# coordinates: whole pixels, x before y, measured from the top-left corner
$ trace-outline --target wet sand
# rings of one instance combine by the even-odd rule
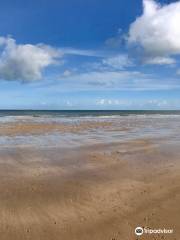
[[[61,148],[57,147],[42,148],[29,146],[5,147],[0,148],[0,234],[0,240],[99,240],[125,240],[148,239],[167,239],[180,240],[180,155],[179,142],[161,138],[151,138],[139,136],[135,139],[112,143],[97,143],[76,147]],[[138,226],[153,228],[165,228],[174,230],[174,234],[144,235],[138,238],[134,233],[134,229]],[[27,135],[36,132],[32,126],[18,127],[13,124],[1,131],[1,135],[5,134],[11,137],[22,134]],[[108,132],[112,124],[81,123],[77,128],[78,132],[103,128]],[[55,129],[72,131],[71,127],[66,128],[56,124]],[[46,132],[48,127],[40,126],[38,134]],[[51,126],[48,131],[54,131],[54,126]]]
[[[40,123],[34,122],[36,123],[31,122],[19,123],[3,124],[0,127],[0,135],[12,136],[23,135],[35,135],[51,133],[64,132],[69,132],[73,133],[85,131],[92,129],[96,129],[107,128],[111,126],[113,124],[110,122],[99,122],[83,121],[80,125],[79,123],[75,124],[59,123]]]

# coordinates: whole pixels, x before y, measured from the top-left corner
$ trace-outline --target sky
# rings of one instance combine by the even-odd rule
[[[120,0],[43,0],[0,0],[0,109],[90,109],[180,109],[180,1],[170,0]]]

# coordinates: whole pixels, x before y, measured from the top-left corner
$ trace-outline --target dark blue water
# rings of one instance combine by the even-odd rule
[[[36,117],[49,116],[54,117],[52,116],[59,117],[89,117],[108,116],[119,116],[138,115],[180,115],[180,111],[170,110],[0,110],[0,117],[9,116],[31,116]]]

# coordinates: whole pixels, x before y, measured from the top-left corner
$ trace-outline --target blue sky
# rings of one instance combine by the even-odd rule
[[[179,26],[180,18],[180,1],[128,0],[124,1],[114,0],[61,0],[35,0],[28,1],[16,0],[1,0],[0,5],[0,109],[7,109],[180,109],[180,30]]]

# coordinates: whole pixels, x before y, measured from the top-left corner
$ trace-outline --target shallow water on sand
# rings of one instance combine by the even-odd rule
[[[67,117],[57,116],[52,118],[52,116],[42,116],[38,117],[28,116],[12,116],[1,118],[0,129],[0,147],[25,147],[50,147],[69,148],[85,145],[90,145],[100,143],[106,143],[119,142],[139,138],[146,138],[161,139],[171,141],[180,141],[180,115],[159,115],[161,114],[145,115],[139,115],[116,116],[80,117]],[[49,130],[49,125],[52,128]]]

